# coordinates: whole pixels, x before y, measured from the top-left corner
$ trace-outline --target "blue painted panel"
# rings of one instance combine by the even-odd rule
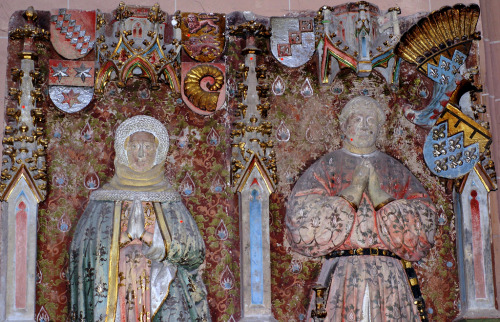
[[[251,280],[251,304],[263,304],[264,287],[263,282],[263,256],[262,223],[262,203],[259,197],[259,191],[255,190],[252,190],[249,208],[250,218],[249,222],[250,228],[250,258]]]
[[[361,39],[362,43],[362,58],[367,57],[367,43],[365,35],[364,37],[363,35]]]

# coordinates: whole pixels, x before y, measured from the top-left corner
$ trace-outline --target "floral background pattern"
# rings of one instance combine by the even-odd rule
[[[37,315],[47,320],[66,321],[68,313],[68,295],[66,274],[69,248],[76,224],[86,205],[91,191],[103,185],[113,176],[114,132],[119,124],[129,117],[141,114],[153,116],[165,124],[171,137],[166,176],[182,195],[184,202],[198,224],[207,248],[203,277],[208,291],[210,310],[214,321],[231,321],[240,319],[240,254],[238,201],[230,186],[231,141],[230,134],[235,107],[238,101],[234,96],[237,65],[243,61],[241,40],[230,37],[225,54],[228,86],[226,107],[207,118],[193,113],[167,85],[162,83],[158,91],[150,90],[146,79],[130,79],[125,88],[120,88],[113,82],[109,83],[102,96],[96,96],[87,108],[74,114],[63,114],[47,99],[43,104],[46,121],[45,135],[49,140],[47,155],[49,182],[47,199],[40,204],[38,222],[37,293]],[[272,87],[278,77],[280,86],[270,96],[271,109],[267,120],[273,124],[273,139],[277,161],[279,182],[270,202],[271,281],[273,315],[280,321],[305,321],[310,292],[321,266],[321,260],[308,258],[292,252],[284,236],[284,218],[288,195],[297,179],[319,156],[342,147],[337,115],[348,100],[358,95],[369,95],[386,105],[387,122],[378,145],[379,149],[404,163],[426,188],[438,210],[438,227],[435,246],[427,258],[415,264],[431,321],[452,320],[458,313],[458,280],[456,262],[454,215],[451,196],[452,182],[442,180],[431,174],[423,159],[422,148],[428,130],[413,125],[404,117],[403,110],[409,106],[418,109],[430,102],[433,83],[404,61],[400,67],[399,84],[389,85],[377,70],[365,78],[358,78],[353,71],[342,70],[330,86],[319,85],[316,58],[299,68],[286,68],[273,58],[265,42],[257,44],[265,50],[258,58],[258,65],[265,65],[268,71],[266,81]],[[48,43],[38,43],[38,67],[44,75],[48,74],[48,58],[58,57]],[[12,40],[9,47],[9,69],[20,63],[15,54],[21,49],[20,41]],[[469,68],[477,63],[477,51],[473,47],[467,63]]]

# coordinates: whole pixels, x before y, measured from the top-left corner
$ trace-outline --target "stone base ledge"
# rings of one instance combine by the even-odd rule
[[[279,322],[271,315],[255,315],[251,316],[244,317],[239,321],[242,322]]]
[[[459,315],[454,321],[455,322],[477,321],[492,322],[500,322],[500,311],[496,310],[482,310],[472,311],[472,310],[465,313]]]

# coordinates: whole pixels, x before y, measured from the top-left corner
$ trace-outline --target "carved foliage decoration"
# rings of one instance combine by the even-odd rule
[[[43,77],[41,72],[35,66],[34,58],[36,54],[34,50],[34,40],[48,40],[47,33],[42,29],[35,26],[36,13],[31,6],[23,15],[28,21],[22,30],[18,28],[10,32],[10,39],[19,39],[23,45],[24,51],[17,56],[21,59],[20,68],[12,68],[11,72],[12,80],[19,88],[9,88],[9,94],[13,100],[7,102],[5,134],[3,140],[3,157],[0,188],[2,201],[6,199],[21,177],[24,176],[30,188],[38,201],[45,200],[47,176],[45,158],[46,154],[45,150],[49,141],[43,136],[45,119],[41,105],[44,99],[41,87]]]
[[[46,150],[48,142],[44,136],[45,117],[42,106],[44,100],[43,83],[44,76],[38,67],[35,58],[41,53],[36,50],[46,46],[38,40],[48,40],[48,33],[42,28],[36,26],[39,22],[44,23],[45,19],[39,19],[32,6],[23,13],[24,18],[17,20],[25,25],[10,32],[11,46],[23,49],[10,59],[12,80],[7,80],[13,87],[8,90],[12,100],[6,101],[5,134],[2,141],[3,145],[2,168],[0,179],[0,198],[3,202],[3,216],[2,235],[6,243],[2,250],[4,268],[0,273],[2,293],[0,306],[3,308],[0,319],[10,320],[21,319],[32,319],[35,315],[35,280],[34,275],[36,268],[37,233],[36,232],[38,203],[45,199],[47,190]]]
[[[264,65],[257,66],[258,54],[263,53],[255,44],[257,38],[270,37],[270,30],[264,25],[255,21],[247,21],[231,28],[231,35],[239,37],[246,38],[246,47],[241,51],[245,56],[245,63],[240,63],[238,67],[240,80],[236,96],[241,102],[237,104],[237,110],[234,115],[237,121],[232,124],[234,128],[231,133],[233,152],[231,173],[233,186],[238,187],[251,170],[252,161],[254,156],[264,164],[262,176],[269,176],[275,184],[278,180],[276,172],[276,162],[275,153],[272,149],[275,143],[271,140],[272,128],[270,122],[266,121],[270,104],[268,100],[270,85],[264,82],[268,68]]]

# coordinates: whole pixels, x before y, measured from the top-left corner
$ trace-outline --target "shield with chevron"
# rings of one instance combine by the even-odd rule
[[[424,159],[431,172],[440,177],[451,179],[459,178],[471,171],[479,160],[481,153],[484,153],[491,143],[491,135],[489,131],[480,125],[474,120],[466,115],[458,108],[449,103],[427,136],[423,149]]]
[[[96,21],[96,11],[87,11],[63,9],[56,9],[51,12],[50,33],[51,41],[54,48],[60,55],[67,59],[75,60],[84,57],[93,49],[95,41]]]

